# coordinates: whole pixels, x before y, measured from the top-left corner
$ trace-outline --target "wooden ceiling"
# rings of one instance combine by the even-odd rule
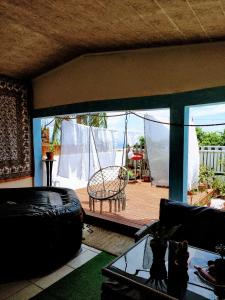
[[[225,40],[225,0],[94,0],[0,0],[0,73],[19,78],[32,78],[82,54],[93,52],[145,48],[156,46],[184,44]]]

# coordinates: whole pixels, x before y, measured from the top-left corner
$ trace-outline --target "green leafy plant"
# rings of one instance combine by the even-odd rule
[[[216,176],[216,177],[213,182],[213,185],[212,186],[218,196],[220,196],[225,197],[225,181],[224,176]]]
[[[86,114],[77,116],[77,123],[89,126],[89,125],[95,127],[107,128],[107,114],[104,112],[100,112],[102,113],[96,113],[92,115]]]
[[[145,140],[144,136],[140,136],[139,139],[139,143],[141,148],[143,149],[145,145]]]
[[[128,179],[135,179],[135,175],[133,171],[132,170],[128,170]]]
[[[55,152],[55,144],[53,143],[52,142],[49,146],[49,152]]]
[[[199,144],[199,145],[204,146],[225,146],[225,130],[222,132],[207,132],[202,130],[202,128],[197,127],[196,130],[197,137]]]
[[[199,183],[201,183],[205,184],[209,187],[212,187],[215,177],[215,173],[214,170],[206,166],[202,165],[200,167],[199,179]]]

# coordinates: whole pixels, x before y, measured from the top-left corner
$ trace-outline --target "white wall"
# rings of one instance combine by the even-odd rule
[[[108,99],[112,99],[163,94],[194,90],[199,89],[225,85],[225,42],[166,47],[109,53],[91,54],[82,56],[67,63],[33,80],[34,102],[34,108],[36,109],[60,105],[89,101]]]

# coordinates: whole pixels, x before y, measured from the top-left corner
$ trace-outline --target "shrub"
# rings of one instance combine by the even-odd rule
[[[225,181],[224,176],[216,176],[216,177],[213,182],[213,188],[219,197],[220,196],[225,197]]]
[[[209,185],[207,186],[212,187],[214,181],[215,175],[215,174],[214,170],[206,166],[202,165],[200,167],[199,179],[199,183],[203,183]]]

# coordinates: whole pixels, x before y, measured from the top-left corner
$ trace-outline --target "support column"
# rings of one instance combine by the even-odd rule
[[[34,156],[34,186],[41,186],[43,185],[42,174],[42,149],[41,130],[41,120],[40,118],[37,118],[33,119],[33,138]]]
[[[184,145],[183,156],[184,154],[183,161],[183,198],[183,202],[187,202],[188,181],[188,163],[189,157],[188,153],[189,147],[189,131],[190,127],[186,126],[184,128]],[[186,106],[185,108],[184,106],[184,124],[189,124],[190,108]]]
[[[184,132],[184,128],[181,126],[170,126],[170,148],[169,171],[169,189],[170,187],[169,196],[170,199],[176,201],[185,202],[187,195],[187,190],[184,183],[185,179],[185,173],[184,164],[185,160],[184,149],[184,143],[186,145]],[[175,123],[184,124],[185,115],[184,110],[184,106],[178,103],[171,106],[170,111],[170,123]]]

